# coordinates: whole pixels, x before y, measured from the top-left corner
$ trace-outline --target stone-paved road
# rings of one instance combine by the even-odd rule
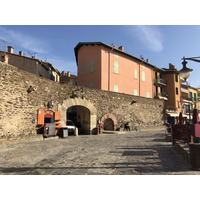
[[[104,174],[108,175],[115,174],[115,175],[122,174],[130,175],[149,174],[200,174],[200,172],[191,170],[189,166],[173,149],[170,143],[165,141],[165,135],[163,131],[157,131],[148,131],[123,134],[106,134],[97,136],[93,135],[72,136],[64,139],[57,139],[41,141],[35,141],[17,144],[13,144],[6,146],[1,146],[0,151],[0,174],[59,174],[63,175],[68,174],[88,174],[97,175]]]

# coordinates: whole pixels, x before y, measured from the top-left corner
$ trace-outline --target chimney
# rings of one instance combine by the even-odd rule
[[[19,51],[19,55],[22,56],[23,56],[23,51]]]
[[[65,75],[65,71],[62,71],[61,74],[63,77]]]
[[[169,69],[171,70],[175,70],[175,66],[173,64],[169,63]]]
[[[12,46],[8,46],[8,53],[13,53],[14,49]]]
[[[67,77],[70,77],[70,71],[67,72]]]
[[[36,53],[34,53],[34,57],[36,60]]]
[[[149,63],[149,59],[146,59],[146,62]]]
[[[1,57],[1,61],[5,63],[6,64],[8,64],[8,55],[4,55],[2,56]]]
[[[114,48],[118,48],[115,46],[117,45],[113,46]]]
[[[122,46],[118,47],[119,50],[124,51],[124,47]]]
[[[33,57],[32,55],[32,59],[35,59],[34,55]]]

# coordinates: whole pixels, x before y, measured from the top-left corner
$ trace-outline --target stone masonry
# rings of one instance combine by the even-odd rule
[[[61,124],[64,125],[66,118],[66,112],[69,107],[75,105],[80,105],[84,106],[90,110],[91,120],[90,118],[91,126],[91,130],[97,126],[97,119],[101,120],[104,116],[109,114],[115,117],[117,121],[117,126],[119,127],[121,123],[130,122],[131,129],[140,128],[138,127],[161,125],[164,123],[163,118],[163,101],[124,94],[112,92],[104,91],[96,89],[82,88],[78,86],[70,86],[49,80],[19,69],[13,66],[0,62],[0,137],[24,135],[31,135],[37,133],[37,110],[40,109],[47,110],[47,103],[52,99],[54,103],[53,111],[61,110]]]

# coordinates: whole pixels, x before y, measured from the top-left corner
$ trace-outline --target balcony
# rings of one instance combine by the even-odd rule
[[[168,94],[166,93],[157,93],[156,96],[157,97],[160,99],[168,100]]]
[[[164,86],[168,85],[167,84],[167,81],[163,79],[159,78],[158,78],[154,80],[154,83],[157,84]]]

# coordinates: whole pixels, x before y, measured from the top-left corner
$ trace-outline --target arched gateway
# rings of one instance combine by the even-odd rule
[[[116,130],[117,128],[117,121],[115,117],[115,116],[110,113],[109,113],[105,115],[104,115],[101,120],[100,125],[100,131],[102,134],[103,130]]]
[[[60,117],[61,122],[61,126],[65,126],[67,118],[66,113],[69,108],[75,106],[82,106],[87,108],[90,112],[90,117],[89,122],[90,120],[89,129],[90,133],[92,133],[92,131],[97,125],[97,117],[96,113],[97,113],[96,109],[92,103],[88,100],[80,98],[71,98],[64,100],[63,103],[58,105],[58,110],[59,110],[61,114],[61,119]]]

